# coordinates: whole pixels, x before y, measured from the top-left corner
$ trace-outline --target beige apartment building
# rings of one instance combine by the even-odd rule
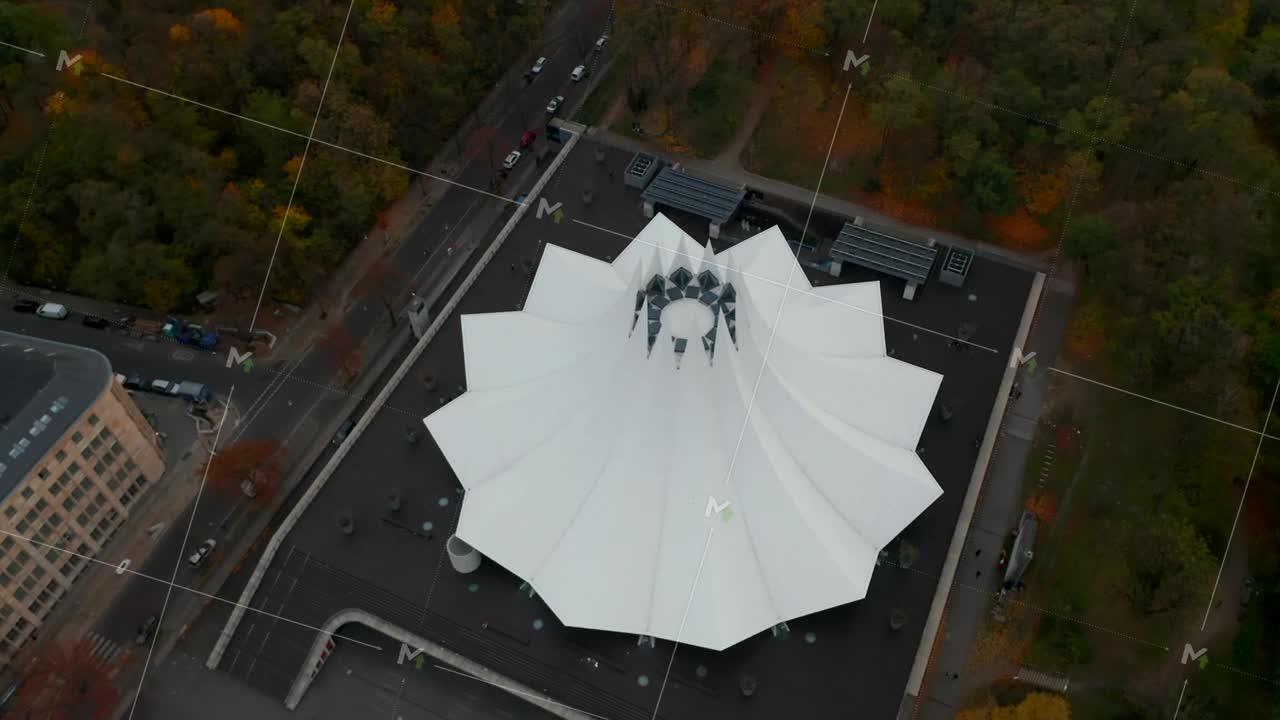
[[[153,430],[114,375],[106,357],[94,350],[0,331],[0,531],[0,625],[0,666],[6,665],[34,635],[89,562],[128,519],[131,507],[164,473],[164,460]]]

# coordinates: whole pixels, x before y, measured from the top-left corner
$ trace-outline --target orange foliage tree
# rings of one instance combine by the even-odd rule
[[[227,494],[243,493],[250,495],[260,504],[264,504],[273,497],[283,476],[280,452],[282,445],[276,437],[242,440],[217,451],[199,471],[206,476],[206,481],[214,490]]]
[[[317,341],[317,345],[329,351],[338,363],[347,383],[351,383],[359,373],[362,365],[362,354],[359,344],[345,329],[340,322],[336,321],[329,325],[325,332]]]
[[[6,716],[17,718],[39,718],[43,720],[105,720],[113,714],[121,697],[111,677],[123,661],[123,655],[111,664],[92,654],[90,641],[83,639],[75,643],[50,644],[34,648],[16,661],[14,666],[26,668],[20,674],[21,682],[10,707],[6,709]]]
[[[212,8],[196,13],[196,17],[211,23],[216,29],[227,32],[236,34],[240,34],[244,28],[242,23],[235,15],[225,8]]]

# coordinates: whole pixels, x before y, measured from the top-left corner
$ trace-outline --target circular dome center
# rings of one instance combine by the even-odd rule
[[[690,298],[681,298],[673,301],[661,310],[660,321],[664,333],[678,338],[691,339],[702,337],[714,326],[715,318],[711,308],[697,300]]]

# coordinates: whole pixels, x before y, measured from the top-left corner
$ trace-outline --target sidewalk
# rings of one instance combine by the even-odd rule
[[[1037,352],[1038,372],[1029,375],[1024,368],[1017,373],[1022,395],[1010,401],[971,528],[967,536],[938,637],[912,717],[922,720],[949,720],[971,694],[997,678],[976,676],[969,662],[971,649],[980,629],[990,620],[989,612],[997,589],[995,564],[1003,544],[1022,510],[1026,465],[1031,452],[1034,433],[1048,395],[1052,373],[1048,369],[1059,354],[1075,295],[1070,285],[1049,280],[1045,285],[1038,321],[1034,326],[1025,350]],[[977,571],[984,571],[986,580],[978,578]],[[959,679],[947,676],[952,673],[959,673]]]
[[[97,562],[90,563],[74,583],[66,596],[45,622],[44,627],[53,629],[58,644],[73,644],[84,638],[118,601],[118,596],[129,577],[118,575],[114,568],[101,563],[115,564],[128,558],[130,570],[139,571],[166,534],[173,531],[173,524],[194,498],[200,486],[197,470],[207,457],[212,438],[196,434],[194,420],[185,416],[185,410],[174,405],[156,413],[162,416],[161,432],[168,432],[169,439],[165,448],[166,470],[157,483],[131,508],[117,535],[108,542],[96,556]],[[210,409],[211,420],[217,422],[225,408]],[[161,523],[164,527],[153,535],[148,529]],[[172,425],[177,422],[187,423],[178,433]],[[145,405],[154,405],[165,401],[149,398]]]
[[[815,206],[825,211],[850,218],[861,215],[870,226],[888,231],[899,237],[923,243],[932,237],[941,243],[972,250],[978,255],[997,259],[1012,265],[1030,270],[1047,272],[1049,253],[1029,256],[992,244],[973,240],[942,231],[924,228],[906,223],[864,206],[825,195],[818,195]],[[782,197],[806,206],[814,202],[814,190],[756,175],[742,169],[732,169],[725,163],[674,154],[663,147],[607,130],[591,128],[586,132],[589,139],[617,148],[634,152],[644,152],[672,163],[680,163],[684,168],[709,176],[743,184],[767,194]]]

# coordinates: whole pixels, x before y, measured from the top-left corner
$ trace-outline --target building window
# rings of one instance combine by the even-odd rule
[[[125,468],[131,471],[137,468],[136,464],[130,459],[125,461]]]
[[[147,480],[144,475],[139,475],[135,481],[140,488],[146,484]]]
[[[55,453],[55,459],[57,462],[61,462],[65,460],[67,456],[67,454],[64,450],[60,449]]]
[[[22,588],[28,591],[32,591],[35,587],[36,581],[34,577],[28,576],[22,583]]]
[[[89,445],[91,449],[96,450],[100,448],[103,443],[100,437],[95,437],[90,441]]]
[[[83,512],[78,515],[76,519],[77,523],[83,527],[87,527],[89,523],[89,517]]]
[[[16,628],[12,628],[5,636],[8,641],[12,644],[17,645],[20,635],[20,634]]]
[[[19,602],[24,602],[28,595],[27,589],[21,588],[17,588],[13,594],[14,599]]]
[[[35,509],[31,509],[33,510],[29,510],[24,519],[28,524],[33,523],[38,519],[39,515]]]
[[[42,541],[46,541],[52,533],[52,528],[49,522],[47,520],[41,527],[38,533],[37,538]]]
[[[91,458],[93,453],[91,448],[87,447],[81,453],[82,458],[87,461]]]
[[[82,543],[77,547],[76,551],[78,555],[85,556],[89,555],[91,548],[86,544]]]
[[[69,511],[73,508],[75,504],[72,498],[68,498],[63,501],[62,505],[65,510]]]
[[[79,431],[75,431],[72,436],[72,441],[77,444],[81,442],[84,438],[83,434]]]
[[[16,561],[20,566],[24,566],[31,558],[30,554],[24,550],[19,552]]]
[[[4,514],[5,518],[11,520],[16,514],[16,508],[12,506],[9,506],[4,509]]]
[[[3,540],[0,543],[0,554],[6,553],[14,546],[14,541],[11,537],[5,536]]]
[[[77,487],[71,491],[71,496],[73,500],[78,500],[82,499],[85,495],[85,491]]]
[[[48,508],[49,504],[44,498],[38,500],[35,506],[36,511],[42,512]]]
[[[0,574],[0,587],[8,587],[11,581],[11,580],[8,574]]]
[[[35,615],[40,616],[43,608],[43,604],[37,601],[32,603],[29,608],[31,613]]]
[[[127,507],[131,501],[132,497],[132,493],[126,493],[120,500],[120,502],[123,507]]]
[[[67,467],[67,472],[70,476],[74,476],[80,473],[81,468],[78,464],[73,462]]]
[[[102,462],[97,462],[94,467],[94,472],[100,476],[104,474],[106,470],[106,465]]]
[[[25,535],[31,524],[24,520],[15,527],[17,534],[21,535]]]
[[[47,574],[43,567],[37,566],[32,571],[31,575],[35,580],[39,580],[44,578]]]
[[[85,477],[80,480],[79,487],[83,491],[87,492],[91,490],[93,486],[92,479]]]
[[[122,451],[122,446],[118,441],[114,441],[110,448],[110,452],[117,454]]]
[[[52,514],[49,519],[48,522],[51,527],[56,528],[60,526],[63,521],[62,517],[58,514]]]
[[[120,485],[120,481],[113,477],[107,483],[109,489],[113,491],[117,491]]]
[[[56,548],[48,551],[45,556],[46,561],[52,565],[57,565],[61,558],[61,551]]]
[[[37,472],[37,476],[42,480],[47,479],[50,474],[49,470],[46,468],[42,468]]]
[[[15,560],[7,566],[6,571],[9,576],[17,576],[21,571],[21,564]]]
[[[33,494],[33,490],[29,487],[24,487],[20,494],[23,499],[29,499]]]
[[[100,421],[99,417],[95,414],[91,414],[88,419],[89,426],[96,426]]]
[[[93,541],[97,542],[101,540],[103,533],[101,529],[96,529],[91,532],[90,536]]]

